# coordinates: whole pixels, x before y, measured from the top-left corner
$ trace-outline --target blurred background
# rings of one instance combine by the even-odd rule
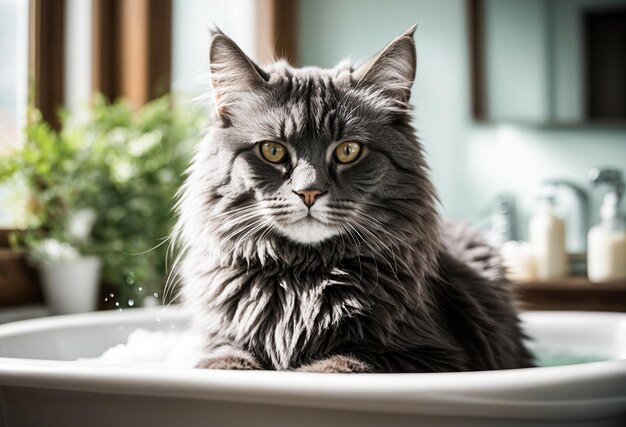
[[[483,230],[493,244],[500,246],[523,303],[527,308],[626,310],[626,233],[623,221],[623,175],[626,171],[626,0],[29,0],[0,0],[0,197],[0,303],[9,317],[24,316],[82,308],[61,307],[69,298],[58,289],[73,276],[96,283],[96,305],[101,308],[123,308],[160,303],[172,297],[164,291],[171,201],[193,144],[210,123],[207,101],[210,97],[207,56],[210,26],[218,25],[261,65],[281,56],[294,65],[332,66],[344,57],[363,62],[417,21],[418,70],[412,97],[416,127],[428,157],[444,216],[466,221]],[[42,286],[46,292],[47,306],[42,305]]]

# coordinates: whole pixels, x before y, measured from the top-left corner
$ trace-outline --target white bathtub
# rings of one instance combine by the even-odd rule
[[[176,427],[199,426],[471,426],[626,426],[626,359],[626,341],[626,315],[613,313],[533,312],[523,314],[526,329],[539,347],[604,357],[613,360],[575,365],[505,371],[431,374],[320,374],[264,371],[222,371],[126,366],[98,366],[71,361],[81,357],[95,357],[114,344],[124,342],[131,331],[138,327],[156,330],[185,329],[185,317],[175,309],[138,309],[121,312],[105,312],[38,319],[0,326],[0,427],[52,426],[156,426]]]

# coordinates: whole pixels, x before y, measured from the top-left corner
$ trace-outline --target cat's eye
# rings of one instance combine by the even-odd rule
[[[341,163],[350,163],[356,160],[359,156],[362,150],[361,144],[351,141],[346,141],[338,145],[335,150],[335,156],[337,160]]]
[[[276,142],[263,142],[260,147],[261,153],[264,158],[270,162],[274,163],[278,163],[284,160],[287,152],[285,147],[283,145]]]

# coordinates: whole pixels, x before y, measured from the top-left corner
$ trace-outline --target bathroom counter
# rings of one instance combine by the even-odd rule
[[[545,281],[522,282],[515,284],[515,291],[523,309],[533,310],[581,310],[626,312],[626,280],[602,283],[592,283],[585,277],[567,277],[560,279]]]

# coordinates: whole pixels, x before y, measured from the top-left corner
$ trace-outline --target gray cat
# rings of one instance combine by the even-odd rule
[[[216,29],[210,47],[211,76],[215,92],[217,122],[206,139],[199,144],[178,204],[179,220],[174,230],[182,249],[178,272],[183,282],[181,296],[206,336],[206,355],[199,368],[296,370],[319,372],[437,372],[518,368],[531,366],[509,289],[495,252],[476,234],[462,226],[439,222],[435,194],[421,147],[415,135],[408,102],[417,64],[412,27],[369,61],[356,67],[344,61],[332,69],[292,68],[282,60],[262,69],[247,57],[232,40]]]

